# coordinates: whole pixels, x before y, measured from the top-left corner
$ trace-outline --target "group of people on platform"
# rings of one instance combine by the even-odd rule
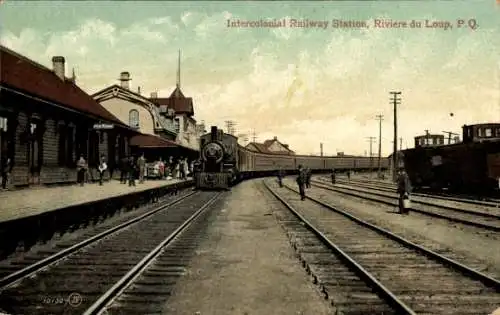
[[[140,184],[144,183],[148,170],[148,165],[143,153],[139,156],[135,157],[131,155],[121,159],[119,164],[120,178],[120,183],[124,184],[128,183],[129,186],[136,186],[136,180],[138,180]],[[154,167],[157,167],[158,174],[157,178],[162,179],[170,179],[174,178],[181,179],[185,179],[193,174],[194,161],[188,162],[187,158],[182,157],[176,161],[172,156],[166,161],[164,163],[162,158],[160,158],[154,162]],[[85,159],[82,154],[77,162],[77,181],[82,187],[91,177],[87,161]],[[99,175],[99,185],[103,185],[103,179],[105,172],[108,168],[104,156],[101,156],[100,162],[97,168],[97,171]]]
[[[408,175],[403,167],[399,167],[396,180],[397,186],[397,192],[399,195],[399,199],[398,206],[400,214],[408,214],[410,207],[410,194],[412,189],[410,180]],[[311,187],[311,169],[307,167],[305,169],[302,165],[298,165],[298,175],[296,179],[299,189],[301,200],[305,200],[306,198],[305,190]],[[277,175],[278,179],[279,186],[283,188],[283,177],[287,174],[280,168]],[[332,184],[336,184],[336,172],[334,168],[331,173],[331,180]],[[347,175],[349,181],[351,176],[351,171],[348,169]]]

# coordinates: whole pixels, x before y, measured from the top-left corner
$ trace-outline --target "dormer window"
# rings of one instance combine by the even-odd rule
[[[129,111],[129,126],[132,128],[139,129],[140,125],[139,124],[139,113],[137,110],[133,109]]]

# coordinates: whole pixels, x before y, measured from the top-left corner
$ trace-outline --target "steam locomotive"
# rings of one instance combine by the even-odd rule
[[[229,189],[233,185],[241,180],[256,177],[274,175],[279,168],[288,174],[294,173],[299,165],[310,168],[314,172],[328,171],[359,170],[368,170],[374,166],[374,160],[368,157],[346,156],[332,156],[328,157],[318,156],[266,154],[250,150],[239,145],[237,137],[226,133],[212,125],[210,133],[200,136],[200,161],[195,172],[195,187],[199,189]],[[384,170],[388,168],[389,162],[388,158],[381,158],[381,166]]]
[[[237,155],[238,148],[237,137],[225,133],[215,126],[211,126],[211,132],[200,137],[200,152],[201,164],[195,175],[196,188],[207,189],[228,189],[234,183],[238,176],[238,153]]]

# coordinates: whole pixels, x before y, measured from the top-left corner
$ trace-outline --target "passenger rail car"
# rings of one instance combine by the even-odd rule
[[[377,167],[377,160],[367,157],[345,156],[334,156],[328,157],[300,155],[265,154],[253,151],[238,145],[236,137],[225,133],[213,126],[210,133],[200,137],[200,156],[201,164],[200,171],[195,174],[196,187],[200,189],[227,189],[235,183],[243,179],[263,176],[274,175],[279,168],[289,174],[296,172],[299,165],[310,168],[314,172],[328,172],[334,169],[338,171],[353,170],[366,170]],[[382,158],[380,167],[384,170],[388,168],[389,162],[388,158]]]

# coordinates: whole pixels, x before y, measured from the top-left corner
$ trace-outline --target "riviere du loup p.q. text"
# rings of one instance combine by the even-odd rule
[[[305,19],[283,18],[281,19],[263,19],[253,20],[229,19],[225,22],[228,28],[310,28],[325,29],[332,28],[336,29],[349,28],[364,28],[387,29],[440,29],[444,30],[459,29],[470,29],[475,30],[479,26],[475,18],[458,18],[455,20],[432,20],[428,19],[416,20],[372,19],[368,20],[349,20],[343,19],[321,20]]]

